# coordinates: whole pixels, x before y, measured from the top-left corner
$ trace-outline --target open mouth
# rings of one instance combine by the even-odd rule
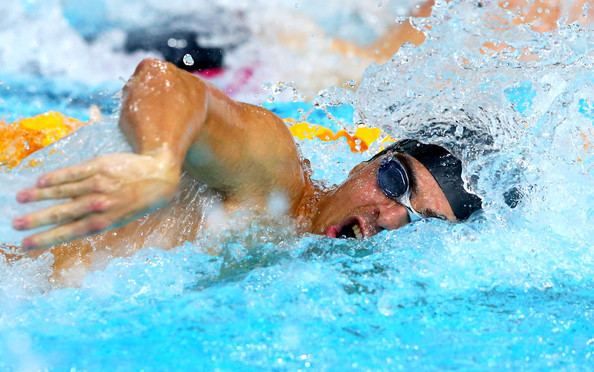
[[[347,220],[342,224],[328,227],[325,232],[326,236],[331,238],[352,239],[360,240],[374,235],[384,230],[382,227],[366,223],[364,219],[358,215]]]
[[[361,222],[357,218],[353,218],[345,223],[340,227],[335,227],[333,237],[345,239],[364,239],[365,235],[362,228]]]

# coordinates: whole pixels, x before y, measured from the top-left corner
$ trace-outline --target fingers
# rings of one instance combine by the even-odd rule
[[[93,160],[89,162],[48,173],[40,177],[37,182],[37,186],[41,188],[46,187],[59,185],[65,183],[80,181],[93,175],[96,171],[96,164]]]
[[[22,249],[28,250],[44,248],[57,244],[102,231],[108,228],[114,219],[106,214],[94,214],[84,218],[55,228],[29,237],[23,240],[22,245]]]
[[[109,180],[98,175],[92,176],[94,177],[87,178],[79,182],[62,184],[57,186],[53,186],[42,188],[33,188],[20,191],[17,195],[17,201],[22,203],[53,199],[58,199],[73,198],[92,193],[108,193],[114,190],[114,186]]]
[[[45,248],[61,243],[69,241],[86,236],[98,233],[114,226],[116,222],[126,219],[134,218],[134,214],[125,211],[125,209],[119,208],[120,209],[111,210],[107,212],[93,213],[88,214],[81,218],[40,233],[25,238],[22,243],[21,248],[26,251]]]
[[[105,211],[114,204],[108,197],[101,195],[94,195],[77,199],[71,202],[51,207],[17,218],[13,222],[13,227],[18,230],[25,230],[53,224],[61,224],[73,220],[81,218],[88,214],[101,212]]]

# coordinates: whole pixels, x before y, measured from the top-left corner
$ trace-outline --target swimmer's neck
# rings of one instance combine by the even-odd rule
[[[296,223],[297,232],[301,234],[306,233],[320,234],[321,232],[315,225],[315,220],[319,215],[321,207],[325,204],[326,200],[337,187],[327,187],[317,182],[312,181],[308,174],[306,177],[304,191],[302,196],[294,211],[294,216]]]

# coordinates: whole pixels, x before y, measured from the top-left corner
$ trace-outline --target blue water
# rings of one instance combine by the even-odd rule
[[[13,266],[0,263],[5,278],[0,283],[0,332],[1,368],[23,370],[50,367],[54,369],[94,369],[101,368],[158,370],[176,368],[236,370],[241,369],[393,369],[582,368],[591,364],[594,357],[594,301],[591,246],[588,238],[580,245],[570,238],[533,225],[521,216],[512,216],[508,222],[492,225],[483,220],[456,226],[439,221],[428,221],[393,232],[383,233],[365,242],[336,241],[312,236],[289,238],[281,243],[266,242],[267,230],[252,232],[263,236],[260,243],[245,247],[242,237],[228,240],[222,250],[236,253],[213,258],[200,252],[201,243],[187,244],[168,252],[155,248],[142,250],[132,258],[113,259],[106,269],[87,275],[81,288],[46,290],[47,257]],[[272,108],[298,117],[307,104],[282,104]],[[17,114],[34,110],[28,102],[14,106]],[[54,100],[48,95],[44,105],[35,103],[34,108],[51,109]],[[6,229],[7,221],[3,218],[2,239],[17,235]],[[3,204],[14,206],[9,192],[2,191]],[[345,158],[351,156],[345,144],[336,144]],[[510,245],[519,245],[522,252],[511,255]],[[501,229],[513,229],[513,234],[498,237]],[[573,252],[549,256],[559,249]],[[92,145],[92,136],[80,136]],[[42,83],[37,88],[54,88]],[[336,111],[348,115],[348,108]],[[97,126],[96,133],[106,129]]]
[[[0,370],[164,370],[177,369],[233,371],[238,370],[589,370],[594,369],[594,197],[594,164],[591,151],[584,147],[582,136],[593,137],[591,53],[579,62],[562,68],[545,63],[522,70],[489,60],[457,72],[457,83],[432,96],[422,89],[441,77],[432,63],[389,64],[370,68],[358,92],[344,95],[342,104],[324,104],[323,98],[310,102],[264,103],[278,115],[323,124],[334,129],[351,128],[362,119],[399,135],[411,129],[410,116],[418,120],[436,115],[441,104],[466,109],[479,105],[488,113],[476,120],[493,128],[503,150],[467,164],[480,178],[473,184],[485,198],[485,211],[461,225],[431,219],[361,241],[334,240],[312,235],[277,234],[266,226],[253,225],[243,231],[199,239],[168,251],[149,246],[131,257],[111,259],[106,267],[81,275],[82,285],[74,288],[52,287],[49,282],[51,255],[9,264],[0,257]],[[23,236],[10,228],[10,218],[31,208],[18,206],[13,199],[17,189],[31,184],[39,173],[98,155],[127,149],[116,125],[118,77],[98,85],[78,81],[75,76],[6,72],[0,66],[0,117],[12,120],[54,109],[86,121],[89,104],[98,104],[106,119],[33,156],[42,160],[41,167],[0,171],[0,242],[15,243]],[[328,184],[341,182],[351,167],[372,154],[352,154],[345,143],[299,142],[303,155],[312,161],[313,177]],[[448,42],[429,43],[425,49],[406,50],[398,58],[411,61],[429,56],[444,65],[453,57],[458,33],[473,12],[449,10]],[[515,182],[530,191],[517,209],[508,209],[500,200],[501,191]],[[222,253],[214,258],[202,252],[214,243]],[[523,177],[513,178],[518,167]]]

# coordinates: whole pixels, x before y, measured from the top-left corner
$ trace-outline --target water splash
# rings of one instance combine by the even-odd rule
[[[2,72],[32,74],[52,78],[68,78],[92,85],[108,82],[121,82],[131,74],[136,64],[143,58],[158,55],[142,52],[123,54],[126,31],[158,25],[161,29],[188,28],[200,33],[200,44],[229,47],[225,56],[225,65],[230,76],[235,76],[248,67],[253,71],[253,75],[240,92],[233,92],[238,98],[251,102],[262,102],[270,93],[264,86],[282,81],[297,86],[303,96],[312,97],[321,89],[360,77],[366,65],[365,61],[337,54],[331,47],[332,37],[360,38],[359,42],[369,41],[386,30],[396,18],[419,1],[379,1],[363,4],[355,0],[326,2],[324,12],[312,1],[233,1],[223,0],[186,2],[177,0],[164,2],[158,1],[88,0],[84,4],[69,0],[38,1],[6,0],[1,6],[7,16],[0,20],[0,59]]]
[[[87,275],[81,287],[49,290],[47,283],[51,256],[12,265],[0,261],[0,349],[4,351],[0,368],[34,368],[41,367],[91,369],[112,365],[128,367],[228,369],[250,368],[383,369],[538,369],[555,368],[582,369],[594,359],[592,292],[594,278],[592,242],[594,213],[592,144],[594,133],[591,111],[593,93],[592,32],[586,26],[566,25],[543,35],[522,24],[497,32],[492,14],[511,20],[515,17],[492,2],[460,2],[439,2],[432,17],[416,26],[431,25],[426,43],[419,48],[403,48],[387,65],[370,67],[357,92],[328,89],[314,103],[325,111],[338,104],[351,103],[358,109],[353,123],[337,120],[335,124],[351,128],[365,121],[398,136],[421,135],[423,139],[444,143],[464,158],[470,186],[485,198],[485,211],[464,225],[428,220],[360,242],[282,235],[279,240],[265,227],[254,225],[219,240],[207,239],[181,245],[170,252],[148,248],[131,257],[111,260],[106,268]],[[114,130],[116,122],[108,122],[59,145],[63,156],[52,157],[42,152],[48,170],[124,145]],[[316,175],[330,183],[339,183],[356,159],[340,142],[323,146],[308,141],[301,149],[314,164]],[[14,212],[13,192],[34,177],[34,171],[24,169],[1,176],[2,217]],[[519,186],[527,193],[516,210],[508,209],[501,195],[512,186]],[[493,54],[484,48],[484,42],[505,41],[511,48]],[[467,133],[482,133],[487,140],[461,143]],[[202,253],[213,242],[222,253],[216,258]],[[3,221],[0,236],[19,240]],[[540,58],[520,61],[526,51]],[[438,123],[437,127],[427,131],[426,123]]]
[[[427,33],[427,41],[418,48],[402,48],[386,65],[369,67],[356,95],[351,101],[359,110],[359,121],[379,126],[391,134],[401,138],[412,137],[444,145],[465,160],[470,187],[489,199],[501,199],[503,185],[517,184],[519,175],[535,179],[540,177],[539,167],[546,167],[548,162],[561,163],[581,173],[572,163],[590,156],[584,144],[584,136],[591,132],[591,120],[578,112],[578,101],[592,94],[592,72],[594,54],[585,46],[593,42],[591,25],[563,24],[554,32],[540,33],[532,30],[528,25],[505,26],[501,23],[510,22],[513,14],[502,9],[495,3],[487,3],[478,8],[474,2],[438,2],[431,17],[414,22]],[[504,51],[496,53],[484,46],[495,41],[508,45]],[[526,164],[530,164],[531,170],[526,171]],[[497,16],[505,21],[495,22]],[[554,144],[564,143],[563,148]]]

